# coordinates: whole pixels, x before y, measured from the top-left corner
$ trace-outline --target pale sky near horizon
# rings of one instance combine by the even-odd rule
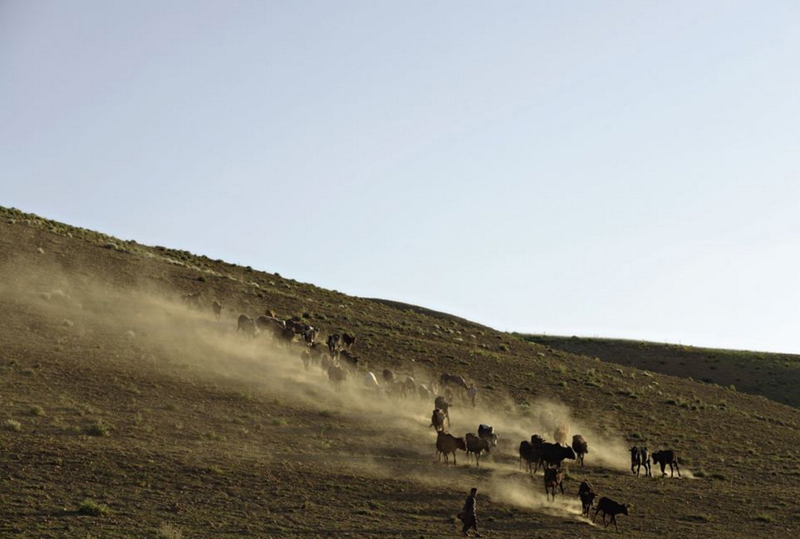
[[[800,5],[796,2],[620,2],[136,1],[40,1],[0,0],[0,204],[141,243],[179,248],[362,297],[379,297],[427,306],[507,331],[637,339],[702,346],[800,353]]]

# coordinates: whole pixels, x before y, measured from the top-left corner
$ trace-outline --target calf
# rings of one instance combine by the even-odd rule
[[[590,484],[586,481],[582,481],[579,487],[578,496],[581,501],[582,507],[582,514],[588,518],[589,514],[596,496]]]
[[[212,303],[212,309],[213,313],[218,321],[221,319],[221,315],[222,307],[221,303],[218,300],[214,299]]]
[[[644,466],[646,476],[652,476],[651,471],[650,458],[648,450],[646,447],[641,447],[633,446],[629,449],[631,456],[631,472],[639,476],[641,467]]]
[[[681,477],[680,468],[679,470],[676,452],[672,450],[662,450],[652,454],[653,463],[654,462],[659,464],[662,472],[662,477],[666,477],[665,466],[669,464],[671,473],[670,476],[674,477],[673,465],[678,472],[679,477]]]
[[[629,515],[628,510],[629,506],[626,504],[620,504],[617,502],[606,497],[602,497],[598,503],[592,522],[594,522],[599,511],[603,513],[603,523],[606,528],[612,521],[615,525],[616,532],[619,532],[615,518],[617,514]],[[606,515],[610,515],[611,517],[610,521],[606,524]]]
[[[547,500],[551,494],[554,502],[555,499],[556,491],[556,487],[560,487],[562,495],[564,494],[563,483],[563,471],[559,466],[554,468],[545,468],[544,473],[544,483]]]

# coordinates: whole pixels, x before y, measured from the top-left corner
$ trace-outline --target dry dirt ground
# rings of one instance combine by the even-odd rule
[[[0,513],[0,537],[457,537],[455,516],[471,486],[478,486],[480,527],[485,537],[603,537],[617,532],[582,518],[576,494],[580,480],[589,480],[600,495],[631,504],[630,515],[617,517],[621,534],[647,538],[796,536],[800,528],[798,409],[720,387],[625,367],[532,344],[467,321],[437,313],[348,296],[280,277],[169,249],[146,247],[6,210],[0,213]],[[456,467],[437,461],[430,419],[432,400],[393,398],[363,387],[364,373],[388,368],[426,384],[443,372],[462,373],[480,389],[477,407],[458,401],[451,411],[453,433],[475,432],[479,423],[491,423],[500,434],[499,446],[477,466],[460,453]],[[236,317],[242,312],[255,316],[270,308],[283,317],[295,315],[328,332],[350,331],[358,336],[355,351],[365,365],[337,391],[317,366],[304,371],[299,346],[280,347],[263,334],[253,340],[236,333]],[[546,501],[541,472],[533,477],[519,468],[517,446],[535,431],[553,439],[543,423],[546,410],[590,442],[585,469],[570,463],[563,496]],[[633,444],[678,450],[683,478],[636,477],[630,473],[627,448]],[[201,310],[190,309],[179,298],[187,292],[202,292]],[[219,322],[211,314],[210,301],[217,298],[226,306]]]

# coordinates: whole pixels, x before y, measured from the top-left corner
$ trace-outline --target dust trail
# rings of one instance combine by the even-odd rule
[[[481,468],[463,468],[467,456],[460,454],[458,469],[435,464],[435,433],[429,426],[433,403],[416,399],[399,401],[389,398],[385,391],[367,390],[363,382],[364,371],[351,375],[340,390],[333,387],[318,365],[304,371],[300,356],[303,346],[280,347],[263,334],[253,340],[236,333],[235,312],[217,322],[209,307],[201,311],[191,310],[177,298],[153,291],[123,290],[58,272],[17,272],[12,279],[3,280],[0,296],[16,299],[56,321],[69,317],[73,332],[87,337],[97,333],[108,337],[122,352],[115,361],[125,361],[139,368],[193,374],[220,383],[229,383],[278,400],[283,404],[321,411],[336,411],[349,421],[353,429],[374,432],[370,445],[350,448],[349,455],[336,455],[346,462],[351,459],[353,472],[374,477],[400,475],[421,485],[446,486],[466,493],[471,485],[480,484],[482,492],[498,502],[563,518],[580,519],[580,504],[573,491],[554,501],[546,501],[541,474],[534,477],[518,470],[518,443],[537,431],[552,441],[556,430],[569,442],[572,434],[581,433],[589,443],[587,466],[601,465],[620,471],[629,467],[624,440],[603,435],[573,416],[569,407],[561,403],[541,400],[532,404],[539,417],[520,411],[509,397],[493,398],[493,405],[471,406],[465,399],[455,402],[450,413],[452,423],[449,430],[458,436],[477,431],[479,423],[492,424],[501,438],[489,457],[482,459]],[[417,368],[418,379],[431,380],[437,374]],[[322,450],[314,458],[329,459],[333,456]]]

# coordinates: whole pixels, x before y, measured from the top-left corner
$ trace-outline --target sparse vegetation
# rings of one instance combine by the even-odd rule
[[[11,419],[7,419],[3,421],[3,429],[7,431],[18,432],[22,431],[22,426],[21,422],[16,420]]]
[[[90,499],[85,499],[78,507],[78,513],[83,515],[94,516],[102,516],[110,513],[110,510],[106,504],[98,503]]]

